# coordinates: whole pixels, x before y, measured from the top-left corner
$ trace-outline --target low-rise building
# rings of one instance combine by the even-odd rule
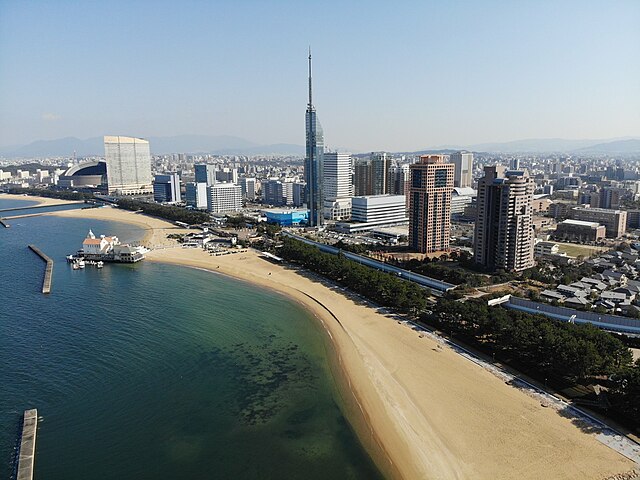
[[[535,256],[541,257],[549,255],[555,255],[559,254],[559,245],[554,242],[544,241],[540,241],[535,244],[534,251]]]
[[[350,233],[371,230],[378,227],[402,224],[408,222],[405,207],[405,195],[375,195],[373,196],[368,196],[352,197],[351,223],[337,223],[334,227],[339,231]]]
[[[556,240],[570,242],[597,242],[601,240],[605,237],[606,231],[605,227],[595,222],[591,222],[569,219],[559,223],[553,236]]]
[[[308,221],[308,210],[304,209],[266,209],[261,211],[266,217],[267,223],[277,224],[281,226],[292,226],[306,224]]]
[[[606,237],[611,238],[617,238],[621,236],[626,232],[627,222],[627,212],[622,210],[616,210],[600,208],[574,207],[571,211],[571,215],[572,219],[588,222],[596,222],[606,227]]]

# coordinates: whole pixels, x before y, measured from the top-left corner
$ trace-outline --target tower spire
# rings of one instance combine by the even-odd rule
[[[308,104],[309,108],[313,108],[312,97],[312,60],[311,49],[309,45],[308,66],[309,71],[308,76],[309,100]]]

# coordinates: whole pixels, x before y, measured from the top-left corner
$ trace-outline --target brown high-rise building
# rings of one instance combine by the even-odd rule
[[[354,162],[354,196],[365,196],[373,194],[372,181],[372,169],[371,160],[368,158],[357,158]]]
[[[501,269],[508,271],[520,271],[534,266],[534,233],[532,225],[532,199],[535,185],[527,170],[508,170],[503,166],[487,166],[484,170],[486,175],[478,181],[477,210],[474,241],[474,257],[476,262],[490,271]]]
[[[409,191],[409,216],[410,220],[409,235],[409,244],[411,248],[421,253],[425,253],[448,250],[450,238],[451,199],[454,183],[455,166],[451,163],[447,163],[445,155],[422,155],[418,163],[410,165],[411,177]]]

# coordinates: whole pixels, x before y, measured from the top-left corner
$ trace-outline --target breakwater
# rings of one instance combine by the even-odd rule
[[[49,294],[51,290],[52,277],[53,265],[53,260],[43,253],[39,248],[34,245],[29,244],[28,247],[46,262],[45,272],[43,281],[42,292],[44,294]]]
[[[24,416],[20,446],[18,465],[16,480],[33,480],[33,473],[35,457],[35,453],[36,435],[38,419],[37,409],[31,409],[24,412]]]

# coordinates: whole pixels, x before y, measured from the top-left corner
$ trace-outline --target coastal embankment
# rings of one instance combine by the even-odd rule
[[[349,416],[360,439],[383,471],[390,477],[409,479],[586,479],[601,480],[634,469],[635,463],[597,441],[594,434],[524,393],[430,338],[399,324],[393,317],[307,272],[269,262],[253,251],[225,256],[211,256],[202,250],[181,248],[165,236],[180,231],[168,222],[111,208],[59,212],[55,215],[92,218],[130,223],[146,228],[143,243],[156,249],[148,254],[148,260],[204,269],[221,273],[282,293],[306,306],[321,322],[331,340],[343,379],[338,379],[346,405],[354,404],[361,415]]]

